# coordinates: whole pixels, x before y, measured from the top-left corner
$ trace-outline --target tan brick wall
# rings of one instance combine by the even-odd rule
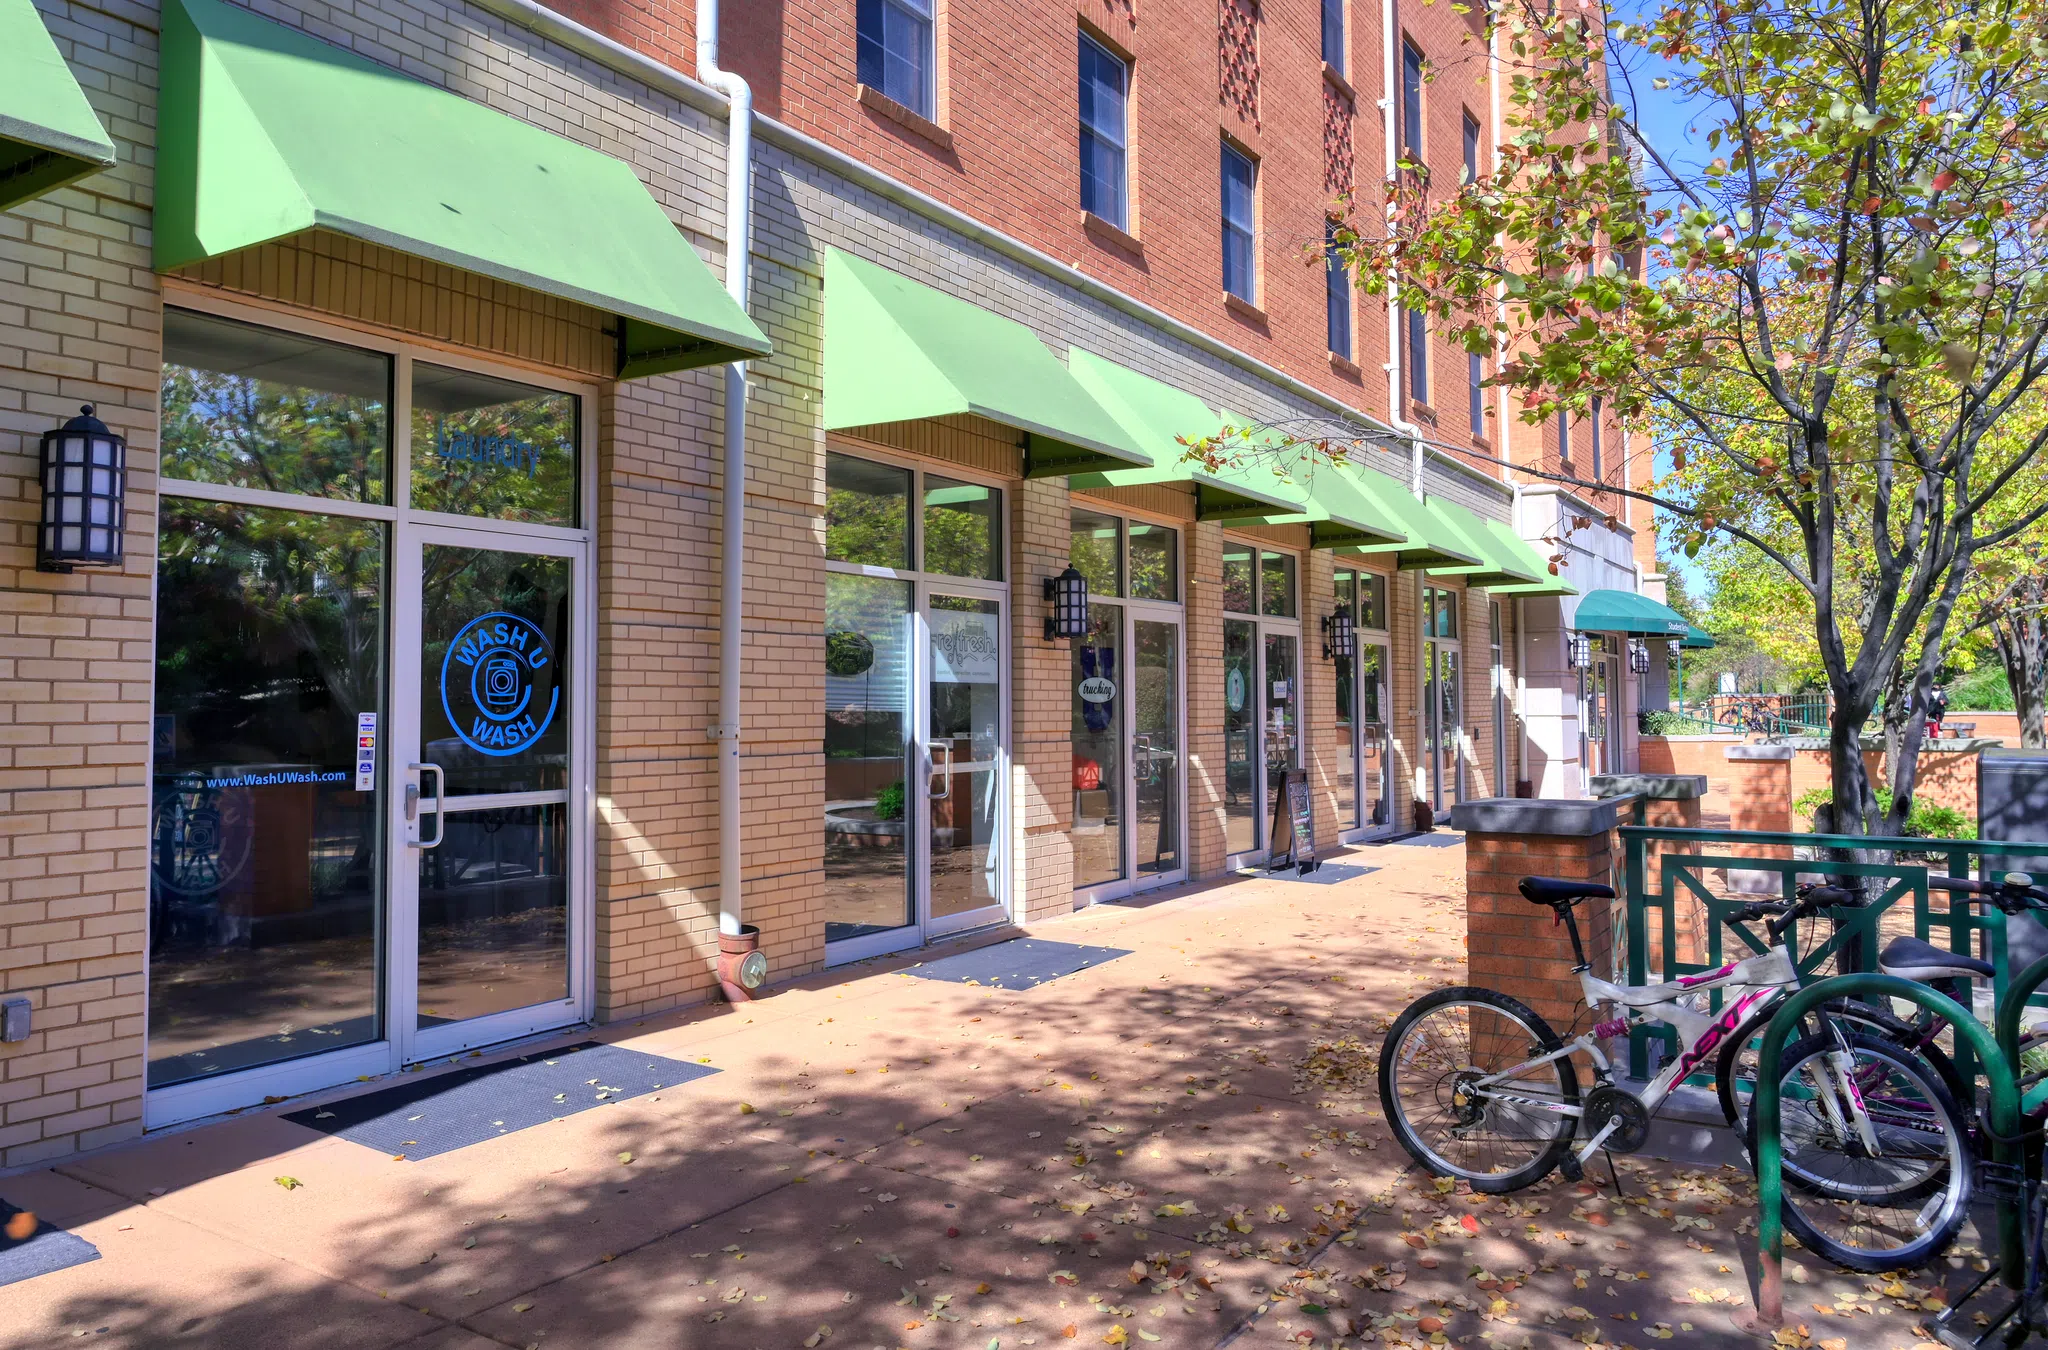
[[[1225,812],[1225,684],[1222,654],[1223,597],[1221,583],[1223,531],[1219,523],[1197,523],[1183,535],[1187,548],[1186,616],[1188,637],[1187,784],[1190,875],[1199,879],[1223,872],[1227,856]]]
[[[1074,904],[1071,831],[1073,821],[1072,662],[1071,640],[1046,641],[1044,634],[1045,606],[1040,594],[1044,577],[1055,576],[1067,567],[1071,542],[1071,504],[1064,478],[1022,481],[1014,490],[1011,511],[1012,587],[1011,726],[1014,914],[1026,922],[1070,911]]]

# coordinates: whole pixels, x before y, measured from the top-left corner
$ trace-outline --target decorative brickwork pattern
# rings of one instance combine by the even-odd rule
[[[1354,189],[1354,154],[1353,131],[1355,112],[1351,97],[1326,80],[1323,87],[1323,106],[1324,190],[1331,199],[1350,198]]]
[[[1255,128],[1260,125],[1259,0],[1219,0],[1219,59],[1220,99],[1222,106],[1233,111],[1240,120]]]

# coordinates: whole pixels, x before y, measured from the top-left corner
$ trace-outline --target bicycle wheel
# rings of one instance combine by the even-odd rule
[[[1876,1273],[1920,1266],[1947,1248],[1966,1216],[1974,1178],[1974,1162],[1961,1112],[1936,1072],[1895,1045],[1863,1034],[1846,1035],[1852,1091],[1860,1093],[1877,1147],[1874,1153],[1864,1142],[1828,1057],[1842,1047],[1833,1034],[1823,1033],[1797,1041],[1784,1052],[1780,1075],[1783,1222],[1807,1249],[1847,1269]],[[1751,1101],[1745,1135],[1753,1164],[1759,1139],[1757,1109]]]
[[[1527,1061],[1564,1045],[1538,1014],[1508,995],[1480,988],[1461,987],[1438,991],[1413,1002],[1396,1021],[1383,1043],[1379,1067],[1380,1096],[1389,1126],[1408,1154],[1435,1175],[1463,1178],[1480,1193],[1505,1193],[1528,1187],[1548,1174],[1568,1152],[1575,1132],[1579,1089],[1568,1056],[1526,1068],[1491,1088],[1477,1086],[1478,1080],[1512,1071]]]
[[[1832,1022],[1843,1023],[1846,1031],[1859,1032],[1893,1044],[1905,1054],[1918,1057],[1936,1072],[1956,1103],[1972,1100],[1973,1093],[1940,1043],[1925,1040],[1920,1026],[1874,1004],[1845,999],[1822,1004],[1816,1013]],[[1743,1118],[1742,1093],[1756,1078],[1757,1053],[1749,1043],[1730,1041],[1722,1050],[1717,1066],[1717,1091],[1725,1120],[1732,1127],[1740,1127]],[[1809,1016],[1801,1029],[1812,1035],[1813,1021]]]

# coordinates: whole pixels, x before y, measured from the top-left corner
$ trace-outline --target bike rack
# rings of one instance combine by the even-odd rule
[[[1983,1066],[1990,1090],[1990,1127],[1996,1164],[2017,1173],[2021,1153],[2019,1095],[2013,1066],[1997,1038],[1958,1003],[1921,983],[1875,972],[1828,977],[1798,991],[1780,1007],[1762,1033],[1759,1070],[1754,1100],[1758,1114],[1757,1169],[1759,1184],[1759,1277],[1754,1313],[1736,1315],[1737,1327],[1752,1333],[1769,1333],[1783,1326],[1783,1253],[1780,1070],[1784,1047],[1805,1016],[1827,1001],[1852,996],[1907,1000],[1948,1020],[1960,1044],[1966,1041]],[[2019,1290],[2025,1281],[2020,1203],[2001,1193],[1997,1206],[2000,1257],[1996,1272],[2006,1287]],[[2003,1031],[2010,1011],[2011,1036],[2005,1042],[2016,1046],[2021,998],[2008,998],[1999,1015]],[[2032,993],[2028,980],[2048,981],[2048,958],[2030,966],[2013,988]]]

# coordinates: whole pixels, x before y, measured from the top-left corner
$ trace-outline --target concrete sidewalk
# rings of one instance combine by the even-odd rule
[[[1164,1346],[1742,1344],[1727,1315],[1748,1303],[1753,1188],[1741,1174],[1624,1159],[1625,1197],[1557,1181],[1511,1198],[1461,1196],[1412,1171],[1380,1122],[1372,1066],[1384,1026],[1416,993],[1463,977],[1462,847],[1353,849],[1320,880],[1236,879],[1090,910],[1033,929],[1033,937],[1130,949],[1133,953],[1021,993],[904,975],[927,952],[800,981],[745,1009],[711,1008],[602,1029],[596,1039],[718,1068],[715,1075],[420,1161],[406,1161],[281,1119],[307,1099],[0,1181],[0,1196],[97,1244],[103,1259],[0,1288],[0,1346],[463,1347],[994,1347],[1157,1343]],[[1926,1287],[1826,1271],[1794,1261],[1786,1310],[1807,1328],[1780,1343],[1864,1349],[1915,1344]]]

